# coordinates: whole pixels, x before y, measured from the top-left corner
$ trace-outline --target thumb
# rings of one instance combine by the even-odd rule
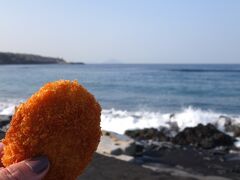
[[[25,160],[15,164],[13,164],[5,168],[0,169],[0,179],[3,180],[39,180],[43,178],[46,174],[49,168],[49,162],[46,156],[41,156],[43,157],[38,157],[33,159]]]

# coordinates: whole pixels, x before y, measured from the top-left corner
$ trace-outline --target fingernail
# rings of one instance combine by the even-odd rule
[[[41,173],[48,168],[49,162],[48,158],[45,156],[40,156],[42,157],[37,157],[32,159],[26,160],[26,163],[31,169],[34,173],[39,174]]]

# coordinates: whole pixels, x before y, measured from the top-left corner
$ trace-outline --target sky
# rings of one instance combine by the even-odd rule
[[[0,0],[0,51],[5,52],[27,53],[47,56],[60,57],[72,62],[99,63],[208,63],[240,63],[240,0],[201,0],[197,1],[189,0],[121,0],[117,1],[113,0],[41,0],[37,1],[29,0]]]

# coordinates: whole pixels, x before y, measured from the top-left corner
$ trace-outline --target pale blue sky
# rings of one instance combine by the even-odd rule
[[[0,51],[27,53],[61,57],[69,61],[83,61],[87,63],[116,62],[133,63],[240,63],[240,0],[167,0],[163,1],[159,0],[88,0],[84,1],[78,0],[41,0],[37,1],[33,0],[0,0]]]

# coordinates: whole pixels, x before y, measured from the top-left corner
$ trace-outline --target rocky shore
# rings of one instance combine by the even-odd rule
[[[208,124],[206,125],[200,124],[195,127],[187,128],[180,131],[176,124],[172,124],[170,128],[159,127],[159,129],[153,128],[126,131],[124,135],[118,134],[114,132],[103,131],[100,144],[94,157],[88,168],[78,179],[164,179],[181,179],[186,179],[199,180],[203,179],[214,180],[236,180],[240,179],[240,150],[236,145],[240,134],[238,125],[231,123],[231,120],[224,119],[224,124],[225,130],[228,134],[218,130],[218,124]],[[11,117],[0,115],[0,127],[4,132],[8,128]],[[0,138],[4,138],[4,133],[0,133]]]

